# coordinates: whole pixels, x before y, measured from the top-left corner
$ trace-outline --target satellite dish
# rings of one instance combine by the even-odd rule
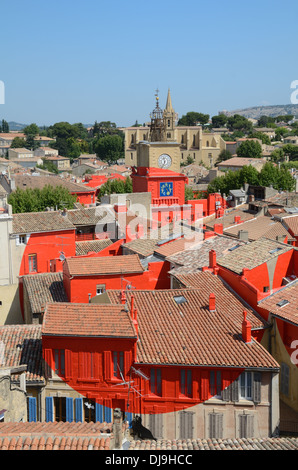
[[[59,257],[60,262],[61,261],[65,261],[66,258],[64,254],[62,252]]]

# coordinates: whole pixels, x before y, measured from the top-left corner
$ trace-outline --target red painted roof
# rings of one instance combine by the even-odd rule
[[[67,258],[65,262],[66,268],[71,276],[113,275],[116,274],[142,273],[144,269],[141,263],[138,255],[129,255],[125,256],[113,256],[88,258],[84,257],[83,258],[79,257]]]
[[[124,309],[123,305],[80,304],[68,303],[55,303],[53,304],[48,304],[45,311],[42,328],[42,335],[77,336],[107,337],[128,338],[126,337],[135,338],[136,336],[135,329],[129,312]]]

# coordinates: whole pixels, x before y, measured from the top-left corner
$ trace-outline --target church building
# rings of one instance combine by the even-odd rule
[[[159,167],[161,161],[168,168],[174,171],[179,171],[179,168],[173,166],[168,157],[164,157],[160,142],[167,142],[168,146],[168,154],[172,160],[174,155],[178,165],[187,162],[188,157],[192,158],[196,164],[202,164],[209,168],[213,167],[221,151],[226,148],[225,142],[220,135],[214,134],[210,132],[204,132],[201,126],[176,126],[177,115],[172,105],[170,90],[168,90],[167,100],[165,109],[163,111],[159,104],[159,98],[156,94],[156,107],[150,117],[156,119],[157,125],[157,129],[152,129],[152,126],[145,126],[121,128],[125,136],[125,164],[131,166],[137,166],[137,158],[139,143],[142,147],[142,158],[145,159],[148,152],[148,143],[152,144],[151,140],[155,141],[154,148],[154,152],[151,148],[152,166]],[[163,123],[163,131],[160,135],[160,124]]]

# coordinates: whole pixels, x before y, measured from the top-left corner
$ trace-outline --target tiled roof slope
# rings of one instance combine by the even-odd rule
[[[45,311],[42,328],[42,335],[79,336],[130,338],[136,338],[136,332],[129,312],[124,309],[122,305],[81,304],[69,303],[59,303],[54,304],[48,304]]]
[[[44,381],[42,355],[41,329],[41,325],[6,325],[0,327],[0,340],[4,345],[4,362],[2,365],[6,367],[12,367],[27,364],[26,381],[29,382],[38,382],[42,383]],[[17,380],[17,376],[13,375],[13,379]]]
[[[27,293],[32,313],[39,313],[44,312],[45,307],[47,302],[68,302],[68,298],[64,289],[63,281],[63,277],[62,273],[43,273],[39,274],[29,275],[23,276],[23,283]]]
[[[66,217],[73,225],[78,226],[86,226],[95,225],[101,222],[107,223],[111,223],[115,221],[115,215],[112,210],[105,206],[99,206],[95,207],[66,210]]]
[[[222,282],[210,273],[198,273],[204,276],[203,289],[183,289],[152,291],[134,291],[135,304],[138,314],[138,324],[139,338],[137,352],[137,362],[148,364],[170,364],[233,367],[244,367],[279,368],[278,364],[266,350],[256,340],[248,344],[244,343],[241,337],[241,326],[244,308],[229,298]],[[209,295],[214,291],[217,299],[215,312],[209,312]],[[112,303],[119,301],[119,293],[112,291],[107,291]],[[248,312],[250,321],[261,326],[261,319],[253,320],[251,312]],[[182,297],[187,300],[183,303],[176,303],[175,297]],[[132,293],[128,291],[127,295],[129,300]]]
[[[289,245],[265,238],[261,238],[256,241],[249,243],[248,245],[242,246],[228,253],[221,257],[217,258],[217,263],[222,266],[236,273],[240,274],[244,268],[252,269],[288,251],[293,250],[293,246]]]
[[[112,244],[111,240],[107,238],[108,239],[102,239],[86,241],[80,241],[75,243],[76,249],[76,254],[77,256],[89,254],[87,253],[92,252],[98,253],[99,252],[108,246]]]
[[[95,422],[72,423],[64,422],[24,422],[14,423],[0,423],[0,450],[110,450],[111,446],[111,435],[106,434],[112,432],[112,424]]]
[[[258,216],[257,218],[244,222],[238,225],[234,225],[225,229],[224,228],[224,233],[230,236],[238,237],[239,230],[247,231],[249,240],[253,241],[263,237],[269,238],[275,240],[277,236],[281,236],[288,237],[289,240],[293,238],[281,222],[273,220],[267,216]]]
[[[293,282],[278,290],[277,292],[273,293],[258,303],[259,306],[267,310],[273,314],[287,321],[289,321],[298,326],[298,282],[297,280]],[[279,306],[278,304],[284,300],[288,302],[283,305]]]
[[[57,187],[62,186],[72,193],[85,192],[89,192],[93,189],[82,184],[76,183],[72,181],[67,180],[67,179],[56,176],[38,176],[24,175],[19,175],[14,175],[15,184],[17,188],[24,189],[29,188],[33,189],[36,188],[41,189],[46,186],[49,185],[53,187]]]
[[[66,258],[65,264],[71,276],[89,275],[106,275],[136,273],[140,273],[144,271],[144,269],[140,262],[138,255],[133,255],[121,256],[112,256],[85,258],[76,257]]]
[[[235,240],[234,238],[222,235],[217,235],[201,242],[201,244],[196,247],[175,254],[167,257],[166,260],[177,266],[176,268],[171,271],[172,273],[193,272],[198,270],[205,266],[209,266],[209,254],[210,250],[215,250],[218,257],[226,253],[228,253],[231,248],[244,245],[248,243],[241,240]]]
[[[60,212],[52,211],[47,211],[45,212],[19,213],[13,214],[13,233],[23,234],[23,233],[46,232],[50,231],[71,230],[75,230],[74,225],[66,218],[62,216]]]
[[[282,218],[282,222],[286,227],[286,228],[292,232],[294,236],[298,236],[298,215],[293,215],[295,216],[288,217],[284,217]]]
[[[234,223],[235,217],[239,217],[240,215],[241,224],[242,226],[242,222],[253,219],[255,218],[255,214],[250,213],[245,210],[248,206],[244,206],[246,207],[241,210],[242,209],[234,209],[230,211],[225,213],[223,217],[212,219],[211,221],[207,222],[206,223],[206,227],[213,230],[214,225],[217,224],[222,224],[224,229],[233,225],[234,225]]]
[[[152,255],[154,251],[156,245],[158,241],[158,239],[145,238],[139,238],[141,239],[136,239],[131,241],[124,244],[123,243],[123,248],[126,248],[133,252],[145,257]]]
[[[242,438],[220,439],[184,439],[166,440],[164,439],[155,441],[149,440],[138,440],[132,441],[129,450],[132,451],[138,451],[145,450],[158,451],[162,450],[171,451],[215,450],[298,450],[298,439],[294,437],[281,437],[279,438]]]

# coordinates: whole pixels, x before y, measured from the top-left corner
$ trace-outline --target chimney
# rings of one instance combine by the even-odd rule
[[[219,234],[223,234],[223,224],[221,224],[217,223],[216,225],[215,223],[213,228],[215,233]]]
[[[216,265],[216,251],[214,250],[210,250],[209,253],[209,266],[210,268],[214,268]]]
[[[234,218],[234,222],[235,224],[239,224],[241,221],[241,217],[239,216],[235,216]]]
[[[126,295],[124,290],[122,290],[121,292],[120,301],[121,299],[121,304],[123,304],[123,306],[126,302]]]
[[[242,337],[244,342],[246,343],[250,343],[251,341],[251,324],[247,319],[247,312],[245,311],[243,312],[244,318],[242,324]]]
[[[209,296],[209,311],[211,312],[215,311],[215,294],[211,293]]]
[[[238,239],[246,241],[248,241],[248,231],[242,230],[241,229],[238,233]]]

